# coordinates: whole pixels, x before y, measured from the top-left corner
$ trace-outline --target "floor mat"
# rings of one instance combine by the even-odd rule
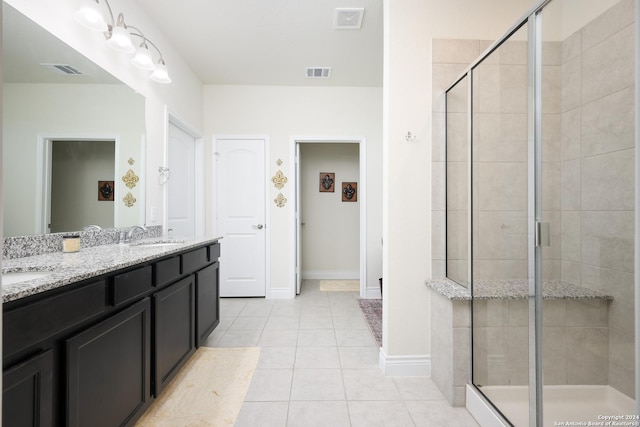
[[[350,292],[359,292],[360,288],[359,280],[321,280],[319,286],[320,291]]]
[[[359,306],[364,314],[370,330],[380,348],[382,345],[382,299],[358,299]]]
[[[204,427],[233,426],[242,406],[260,355],[260,348],[218,348],[200,347],[181,371],[135,425],[137,427],[164,427],[195,426]]]

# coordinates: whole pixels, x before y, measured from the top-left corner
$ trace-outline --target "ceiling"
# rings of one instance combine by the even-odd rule
[[[135,0],[148,16],[152,19],[198,77],[205,84],[261,85],[362,86],[382,87],[383,62],[383,29],[382,0],[192,0],[185,2],[170,0]],[[343,30],[334,28],[335,8],[356,8],[365,7],[361,30]],[[330,79],[310,79],[305,76],[305,67],[328,67],[332,67]]]

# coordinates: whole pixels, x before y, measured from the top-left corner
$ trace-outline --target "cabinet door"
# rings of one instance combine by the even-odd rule
[[[50,350],[4,371],[3,376],[3,401],[2,426],[48,427],[52,425],[52,382],[53,362],[52,353]]]
[[[186,362],[195,350],[195,275],[192,275],[154,294],[155,344],[155,397],[159,396],[168,383]]]
[[[130,424],[137,419],[151,402],[151,388],[150,367],[151,357],[150,320],[151,305],[149,297],[139,302],[66,341],[67,347],[67,425],[82,427],[117,426]]]
[[[196,336],[198,348],[205,343],[207,338],[219,323],[219,263],[215,262],[214,264],[196,273]]]

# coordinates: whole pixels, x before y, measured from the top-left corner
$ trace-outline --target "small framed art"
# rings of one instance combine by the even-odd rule
[[[319,192],[335,192],[335,173],[320,172],[319,177]]]
[[[342,202],[357,202],[357,182],[342,182]]]

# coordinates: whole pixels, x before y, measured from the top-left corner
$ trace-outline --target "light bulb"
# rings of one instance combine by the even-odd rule
[[[123,26],[117,25],[112,30],[111,36],[106,43],[113,49],[120,52],[129,54],[135,52],[136,50],[131,39],[131,36],[127,29]]]
[[[161,83],[171,83],[171,78],[169,77],[167,68],[162,59],[159,60],[150,76],[151,80]]]
[[[147,45],[143,42],[137,49],[134,57],[131,62],[137,67],[144,70],[154,70],[155,66]]]
[[[81,7],[73,14],[76,21],[90,30],[104,32],[108,30],[108,27],[103,15],[99,7],[99,3],[95,0],[83,0]]]

